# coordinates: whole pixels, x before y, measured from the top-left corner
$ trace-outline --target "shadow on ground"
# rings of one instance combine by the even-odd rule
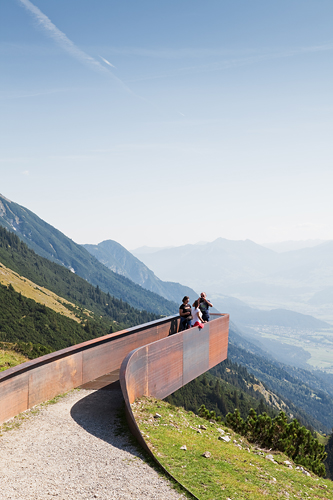
[[[127,426],[125,415],[125,407],[120,385],[118,381],[94,392],[89,393],[74,405],[71,410],[71,416],[75,422],[83,428],[87,432],[117,448],[127,451],[133,455],[142,457],[137,445],[133,444],[133,438]]]

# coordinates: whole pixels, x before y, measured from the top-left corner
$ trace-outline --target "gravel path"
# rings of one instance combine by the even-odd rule
[[[158,473],[144,462],[138,449],[130,443],[128,435],[116,435],[117,420],[117,412],[122,401],[121,391],[117,389],[112,391],[101,390],[97,391],[78,390],[71,392],[55,404],[42,407],[39,413],[31,416],[18,428],[4,433],[0,439],[0,500],[41,500],[54,498],[64,500],[107,500],[140,499],[169,500],[186,498],[173,489],[167,479],[159,477]]]

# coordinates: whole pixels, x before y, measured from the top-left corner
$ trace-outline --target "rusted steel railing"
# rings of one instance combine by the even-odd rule
[[[166,337],[177,332],[179,316],[172,316],[108,335],[55,352],[6,370],[0,374],[0,423],[5,421],[26,410],[40,403],[120,368],[122,362],[126,355],[134,349]]]
[[[138,427],[131,409],[131,404],[140,396],[151,396],[162,399],[169,395],[195,378],[227,358],[229,323],[229,314],[214,314],[211,321],[201,330],[197,327],[181,332],[176,335],[162,339],[136,349],[128,354],[121,365],[120,374],[120,382],[125,401],[127,419],[131,431],[145,450],[159,463],[147,445]]]

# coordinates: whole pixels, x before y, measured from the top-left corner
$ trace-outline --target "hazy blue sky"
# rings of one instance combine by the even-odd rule
[[[259,243],[308,238],[333,239],[332,206],[333,164],[333,0],[249,0],[189,1],[34,0],[0,0],[0,193],[26,207],[79,243],[96,243],[106,239],[114,239],[130,249],[146,244],[152,246],[177,245],[222,237],[230,239],[251,239]]]

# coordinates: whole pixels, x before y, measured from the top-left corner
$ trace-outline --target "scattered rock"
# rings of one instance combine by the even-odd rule
[[[283,462],[284,464],[288,466],[293,464],[289,461],[287,460]]]
[[[159,413],[155,413],[154,418],[157,419],[161,418],[162,417]]]
[[[223,429],[219,428],[217,428],[217,431],[221,433],[221,434],[225,434],[225,431]]]
[[[265,456],[266,459],[272,461],[274,463],[278,463],[274,460],[274,456],[270,454],[269,454]]]
[[[199,429],[206,430],[207,430],[207,427],[203,425],[199,425]]]
[[[200,429],[197,429],[197,433],[201,433],[200,434],[202,433]]]
[[[206,458],[210,458],[211,457],[211,453],[208,451],[205,452],[201,455]]]
[[[221,440],[225,441],[226,442],[230,442],[231,439],[227,436],[219,436],[218,439]]]
[[[184,445],[179,448],[182,450],[187,451],[187,447],[188,446]]]

